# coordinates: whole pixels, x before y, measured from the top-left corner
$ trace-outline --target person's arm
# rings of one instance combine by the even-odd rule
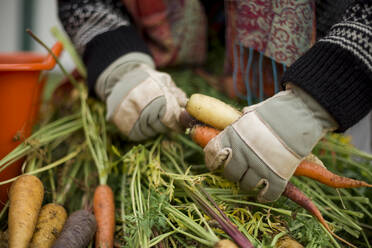
[[[370,1],[359,1],[346,12],[343,21],[333,26],[327,36],[318,41],[309,51],[300,58],[288,69],[283,78],[286,90],[277,94],[261,103],[246,108],[243,116],[210,141],[204,149],[206,164],[212,170],[222,165],[224,176],[234,182],[238,182],[243,190],[249,190],[259,186],[263,187],[259,195],[259,200],[268,201],[274,201],[282,194],[289,180],[302,159],[309,154],[316,144],[329,130],[344,130],[354,124],[371,110],[372,106],[372,17],[372,5]]]
[[[58,16],[65,30],[69,36],[78,52],[82,57],[87,69],[88,78],[87,82],[89,87],[90,93],[94,92],[96,83],[99,76],[109,65],[122,56],[132,52],[144,54],[137,60],[140,60],[146,56],[151,57],[146,45],[129,19],[125,12],[121,11],[124,7],[119,5],[120,0],[117,7],[111,3],[115,1],[89,0],[58,0]],[[147,63],[147,61],[142,62]]]
[[[107,118],[116,124],[121,131],[132,140],[143,140],[162,132],[166,132],[169,128],[178,130],[178,116],[187,99],[184,93],[176,87],[169,75],[155,70],[155,64],[145,43],[125,13],[124,9],[119,0],[117,5],[111,4],[116,1],[82,0],[58,0],[58,14],[63,26],[80,54],[87,68],[87,82],[91,94],[95,93],[107,106]]]
[[[289,68],[282,78],[283,83],[290,82],[298,86],[309,94],[329,112],[339,125],[338,131],[343,131],[355,124],[372,109],[372,1],[365,1],[357,1],[351,6],[347,10],[343,16],[342,21],[332,26],[327,35],[321,39]]]

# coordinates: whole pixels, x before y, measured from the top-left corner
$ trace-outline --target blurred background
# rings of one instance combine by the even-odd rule
[[[47,53],[45,49],[35,42],[25,31],[28,27],[50,47],[56,42],[50,31],[51,27],[56,26],[61,30],[64,30],[58,20],[57,11],[57,4],[55,0],[0,0],[0,52],[27,51],[32,51],[39,52],[43,54]],[[70,70],[73,68],[73,63],[65,51],[62,56],[62,63]],[[55,67],[54,72],[58,72],[59,68]]]

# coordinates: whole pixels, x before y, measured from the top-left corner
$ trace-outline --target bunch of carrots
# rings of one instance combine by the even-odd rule
[[[186,109],[180,116],[180,120],[184,127],[192,128],[189,132],[193,141],[204,148],[208,143],[212,139],[220,133],[220,131],[238,119],[242,114],[234,108],[224,103],[217,99],[201,94],[193,94],[190,98],[187,104]],[[365,182],[337,175],[328,170],[324,166],[305,159],[300,164],[293,175],[307,177],[318,181],[330,187],[337,188],[345,188],[372,187],[372,185]],[[312,215],[316,217],[319,221],[326,229],[330,233],[336,238],[348,245],[354,247],[356,247],[334,233],[330,228],[317,207],[308,197],[290,182],[287,185],[283,195],[309,211]]]
[[[67,213],[63,206],[54,203],[50,203],[42,206],[44,195],[44,189],[43,184],[38,177],[31,175],[22,175],[12,184],[9,196],[8,233],[9,233],[8,244],[10,248],[48,248],[52,247],[59,248],[65,247],[72,248],[85,247],[88,245],[96,231],[96,221],[93,214],[86,210],[80,210],[73,213],[67,218]]]
[[[9,233],[8,243],[10,248],[24,248],[28,247],[35,248],[82,248],[87,246],[95,235],[96,239],[95,244],[97,248],[106,248],[113,247],[114,243],[115,214],[114,195],[111,189],[106,183],[109,172],[107,168],[108,161],[107,157],[105,144],[101,137],[105,132],[105,127],[103,124],[102,133],[98,133],[100,129],[96,125],[85,99],[82,103],[82,121],[88,146],[98,170],[100,185],[96,188],[93,200],[93,204],[94,216],[89,210],[78,210],[74,212],[67,218],[67,212],[60,204],[52,203],[47,204],[42,207],[44,195],[44,189],[43,184],[38,177],[31,175],[23,175],[13,182],[9,196],[8,234]],[[99,111],[98,117],[103,121],[103,113]]]

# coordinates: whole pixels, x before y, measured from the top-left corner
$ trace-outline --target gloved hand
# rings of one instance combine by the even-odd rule
[[[117,60],[106,69],[99,77],[95,89],[98,96],[107,103],[107,118],[115,124],[123,134],[127,136],[130,140],[139,141],[147,139],[154,136],[159,133],[164,133],[171,129],[177,131],[181,129],[178,123],[179,114],[186,104],[187,100],[185,93],[175,85],[170,76],[166,73],[162,73],[155,70],[153,61],[148,55],[141,53],[130,53]]]
[[[243,116],[225,129],[220,134],[210,141],[204,149],[206,164],[209,169],[213,170],[223,165],[223,175],[228,179],[235,182],[239,182],[241,190],[249,190],[263,185],[257,199],[264,202],[277,200],[284,190],[288,181],[303,158],[308,155],[319,140],[324,136],[326,132],[337,128],[337,124],[329,114],[309,95],[298,87],[288,84],[286,91],[281,92],[261,103],[245,108]]]

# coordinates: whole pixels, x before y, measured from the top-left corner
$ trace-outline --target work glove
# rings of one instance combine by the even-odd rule
[[[187,101],[185,93],[175,85],[170,76],[166,73],[159,72],[153,68],[155,67],[151,57],[143,53],[138,53],[134,52],[121,57],[108,67],[98,78],[95,88],[97,94],[107,105],[107,119],[113,122],[123,134],[133,141],[140,141],[148,139],[160,133],[164,133],[170,130],[180,131],[181,129],[178,122],[179,114],[185,106]]]
[[[228,179],[239,184],[241,189],[248,190],[259,188],[258,200],[262,202],[269,202],[277,200],[283,192],[290,178],[303,158],[309,155],[316,143],[329,131],[337,128],[337,124],[329,114],[309,95],[301,89],[291,84],[287,84],[287,90],[279,93],[261,103],[243,109],[244,114],[236,121],[225,129],[217,136],[210,141],[204,149],[206,164],[211,171],[223,166],[223,175]]]

